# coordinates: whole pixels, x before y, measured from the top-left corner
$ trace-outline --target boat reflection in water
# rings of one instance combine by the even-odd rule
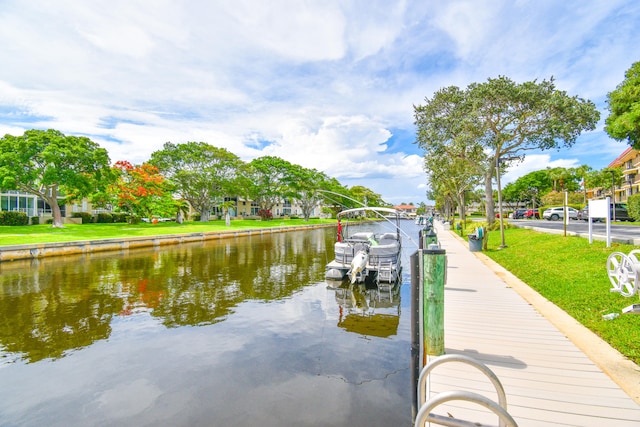
[[[338,326],[346,331],[368,336],[374,336],[382,338],[388,338],[397,334],[400,321],[400,285],[396,283],[386,285],[364,284],[351,284],[348,280],[338,287],[327,287],[335,291],[335,298],[339,308],[339,317]]]

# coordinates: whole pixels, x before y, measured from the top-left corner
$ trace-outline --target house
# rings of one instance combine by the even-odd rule
[[[416,216],[418,207],[417,207],[413,205],[399,205],[392,207],[401,214],[399,215],[411,218]]]

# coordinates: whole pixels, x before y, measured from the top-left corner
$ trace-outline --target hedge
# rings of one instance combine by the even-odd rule
[[[22,212],[12,211],[0,211],[0,225],[10,226],[29,225],[29,218],[26,213]]]
[[[72,218],[82,218],[82,224],[86,224],[94,222],[93,221],[93,216],[91,213],[85,212],[76,212],[72,213]]]
[[[99,223],[111,223],[113,222],[113,218],[111,214],[109,213],[98,213],[96,217],[96,222]]]

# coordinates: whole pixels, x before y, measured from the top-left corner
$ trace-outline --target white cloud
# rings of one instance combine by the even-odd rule
[[[266,154],[324,171],[349,185],[364,185],[383,195],[384,199],[418,203],[425,199],[425,179],[413,136],[413,107],[444,86],[465,86],[504,74],[518,82],[555,76],[558,88],[595,101],[603,109],[606,93],[615,88],[635,58],[629,56],[640,44],[640,33],[635,29],[640,18],[640,4],[629,0],[517,1],[383,1],[310,0],[305,2],[241,0],[229,2],[170,0],[28,1],[6,0],[0,12],[0,55],[8,66],[0,67],[0,130],[16,135],[29,128],[55,128],[67,134],[86,134],[109,150],[111,159],[141,162],[166,142],[204,141],[228,149],[246,160]],[[624,144],[609,139],[600,129],[580,138],[573,148],[528,158],[521,169],[551,164],[590,164],[600,169],[624,149]]]

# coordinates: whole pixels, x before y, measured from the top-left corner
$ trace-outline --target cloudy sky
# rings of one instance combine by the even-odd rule
[[[277,156],[306,167],[320,169],[348,186],[362,185],[372,189],[392,204],[427,201],[421,150],[414,143],[413,108],[443,86],[464,86],[504,74],[517,82],[555,77],[557,88],[594,101],[603,115],[597,130],[583,135],[571,149],[527,155],[525,163],[505,177],[506,182],[530,171],[552,166],[572,167],[585,163],[596,169],[603,168],[627,147],[625,143],[611,140],[602,129],[607,116],[606,95],[624,79],[624,72],[640,58],[640,2],[633,0],[353,0],[28,0],[0,0],[0,134],[21,135],[25,130],[53,128],[69,135],[86,135],[108,150],[112,162],[123,160],[141,164],[166,142],[203,141],[229,150],[247,161],[263,155]]]

